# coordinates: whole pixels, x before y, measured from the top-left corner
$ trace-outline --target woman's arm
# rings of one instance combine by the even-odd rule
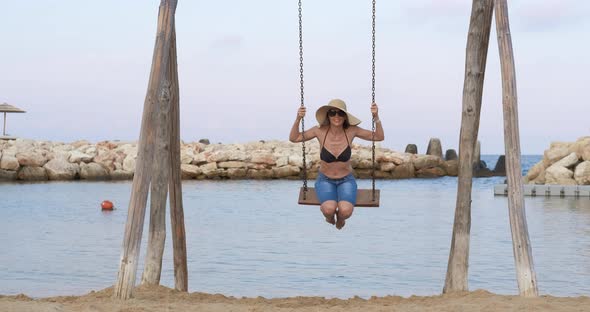
[[[373,138],[373,132],[359,127],[358,126],[356,131],[355,136],[365,140],[371,141],[374,139],[376,141],[384,141],[384,132],[381,121],[380,121],[378,113],[378,107],[374,102],[371,107],[371,113],[375,120],[375,134]]]
[[[305,115],[306,111],[305,107],[300,107],[295,121],[290,132],[289,139],[292,142],[302,142],[304,137],[306,142],[307,141],[312,139],[316,137],[317,133],[317,126],[312,127],[304,132],[303,133],[299,131],[299,124],[301,120]]]

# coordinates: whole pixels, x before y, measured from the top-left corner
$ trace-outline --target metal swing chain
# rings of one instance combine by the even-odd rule
[[[300,76],[300,85],[301,107],[304,108],[304,86],[303,63],[303,43],[302,20],[302,0],[299,0],[298,3],[299,31],[299,46]],[[301,119],[302,145],[302,154],[303,156],[302,161],[303,169],[302,173],[303,185],[304,190],[303,197],[304,201],[306,198],[308,189],[307,182],[307,176],[306,155],[305,140],[304,133],[305,129],[304,116]]]
[[[302,0],[298,0],[299,36],[299,49],[300,71],[300,85],[301,107],[304,107],[304,97],[303,52],[302,12]],[[372,0],[372,5],[372,103],[375,103],[375,36],[376,4],[376,0]],[[304,193],[303,199],[306,199],[307,189],[308,191],[307,182],[307,168],[306,164],[305,141],[303,135],[305,128],[304,117],[301,120],[302,141],[303,169],[302,173]],[[372,173],[371,171],[372,179],[372,198],[375,202],[375,125],[375,118],[373,115],[372,120]]]
[[[375,43],[375,37],[376,29],[375,25],[376,17],[376,0],[373,0],[372,3],[372,100],[371,104],[375,103]],[[372,116],[372,169],[371,173],[372,179],[372,200],[375,201],[375,123],[375,116]]]

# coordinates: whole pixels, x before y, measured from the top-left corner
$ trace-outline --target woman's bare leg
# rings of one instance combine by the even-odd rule
[[[335,224],[337,229],[342,229],[345,225],[345,220],[349,218],[352,215],[354,207],[353,204],[347,201],[340,201],[339,203],[338,201],[337,217],[336,224]]]
[[[336,222],[335,217],[337,205],[337,202],[333,200],[328,200],[321,204],[320,209],[323,214],[325,217],[326,222],[327,222],[334,225]]]

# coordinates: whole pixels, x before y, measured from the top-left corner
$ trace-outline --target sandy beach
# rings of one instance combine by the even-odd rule
[[[239,312],[244,311],[360,311],[399,311],[403,312],[416,311],[550,311],[556,312],[577,311],[590,311],[590,297],[561,297],[543,296],[536,298],[524,298],[517,296],[497,295],[483,290],[479,290],[457,294],[434,296],[413,296],[406,298],[397,296],[375,297],[369,299],[351,298],[347,300],[337,299],[327,299],[320,297],[295,297],[274,299],[256,298],[237,298],[201,293],[184,293],[160,286],[142,286],[135,289],[134,299],[123,301],[112,299],[112,287],[82,296],[65,296],[36,299],[31,299],[25,295],[7,296],[0,296],[0,312],[29,312],[70,311],[75,312],[90,311],[129,312],[152,311],[208,311],[212,312],[231,311]]]

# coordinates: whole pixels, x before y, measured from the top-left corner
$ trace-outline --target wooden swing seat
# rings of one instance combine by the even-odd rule
[[[375,200],[373,200],[373,189],[357,189],[357,201],[355,207],[379,207],[380,199],[380,190],[375,189]],[[304,200],[304,187],[300,187],[298,204],[303,205],[321,205],[318,199],[314,188],[307,188],[306,198]]]

